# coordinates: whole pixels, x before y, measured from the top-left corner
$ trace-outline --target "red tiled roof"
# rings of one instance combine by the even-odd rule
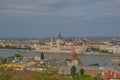
[[[102,70],[85,70],[85,74],[88,75],[93,76],[102,75]]]
[[[19,77],[23,79],[24,80],[32,80],[32,75],[36,72],[30,71],[16,71],[12,74],[14,74],[14,78],[19,78]]]
[[[27,80],[31,80],[32,78],[31,79],[32,75],[36,72],[30,71],[22,71],[22,79]]]
[[[22,71],[20,72],[21,74],[22,80],[32,80],[34,74],[35,76],[36,72],[32,71]],[[57,74],[53,74],[52,76],[57,77],[62,79],[60,80],[69,80],[68,77],[64,77]],[[18,75],[19,71],[16,71],[14,74],[15,76]]]
[[[114,71],[106,70],[104,74],[104,80],[107,80],[117,78],[115,79],[120,79],[120,74],[115,73]]]

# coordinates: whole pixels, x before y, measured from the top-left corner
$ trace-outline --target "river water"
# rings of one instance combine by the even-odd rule
[[[114,57],[110,56],[94,56],[90,55],[92,56],[79,56],[79,59],[84,63],[82,64],[86,65],[93,63],[100,63],[98,64],[103,65],[112,58]],[[17,50],[0,50],[0,56],[5,57],[13,56],[18,53],[24,56],[31,57],[40,56],[40,53],[34,52],[21,52]],[[71,54],[64,54],[58,53],[60,54],[56,53],[52,54],[50,53],[45,53],[45,55],[44,53],[45,57],[50,58],[54,58],[59,60],[63,60],[67,58],[71,58]],[[118,58],[117,56],[116,58]]]

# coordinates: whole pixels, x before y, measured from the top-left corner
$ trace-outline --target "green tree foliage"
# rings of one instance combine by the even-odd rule
[[[92,77],[87,75],[83,75],[75,77],[71,80],[96,80]]]
[[[7,58],[3,58],[2,61],[3,64],[7,63]]]
[[[17,49],[28,50],[32,50],[31,46],[25,45],[24,48],[21,46],[20,47],[16,46],[4,45],[6,46],[0,46],[1,49]]]
[[[93,78],[96,80],[103,80],[102,74],[96,74],[98,75]]]
[[[83,75],[84,75],[85,70],[82,68],[80,70],[80,74]]]
[[[87,65],[89,66],[100,66],[100,64],[99,63],[96,63],[92,64]]]
[[[91,45],[90,50],[97,52],[101,51],[100,50],[99,48],[96,48],[92,46]]]
[[[63,78],[65,77],[58,75],[57,67],[56,69],[54,66],[50,66],[52,67],[46,67],[46,69],[40,72],[37,72],[33,75],[32,80],[67,80]]]
[[[52,66],[50,67],[46,67],[43,71],[37,72],[32,72],[34,73],[30,76],[27,76],[31,79],[29,80],[69,80],[68,76],[67,78],[62,76],[58,74],[58,69],[56,67]],[[0,80],[24,80],[22,76],[22,74],[23,76],[22,71],[16,71],[12,68],[11,68],[0,66]]]
[[[22,76],[21,71],[16,71],[12,68],[3,66],[0,66],[0,80],[22,80],[21,74]]]
[[[73,65],[71,68],[71,75],[73,78],[76,74],[76,67]]]
[[[13,68],[9,68],[1,66],[0,67],[0,80],[12,80],[13,74],[12,76],[13,72]]]
[[[108,50],[100,50],[101,53],[109,53]]]
[[[100,50],[100,48],[96,48],[92,46],[90,48],[91,51],[103,53],[109,53],[109,51],[107,50]]]
[[[41,59],[44,59],[44,53],[42,51],[41,55]]]
[[[24,57],[20,54],[15,54],[15,57],[19,58],[22,57]]]
[[[47,74],[43,72],[36,72],[33,76],[32,80],[67,80],[65,79],[64,78],[64,77],[57,74]]]

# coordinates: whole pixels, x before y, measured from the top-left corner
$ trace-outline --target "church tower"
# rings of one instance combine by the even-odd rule
[[[78,65],[82,66],[83,64],[81,60],[79,58],[75,50],[74,45],[72,47],[72,64],[74,65]]]

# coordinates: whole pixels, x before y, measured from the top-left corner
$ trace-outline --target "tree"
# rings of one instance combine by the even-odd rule
[[[80,70],[80,74],[83,75],[84,75],[85,70],[82,68]]]
[[[20,54],[15,54],[15,57],[19,58],[23,56]]]
[[[2,66],[0,66],[0,80],[12,80],[12,75],[13,77],[12,72],[13,74],[13,68],[9,68]]]
[[[42,51],[41,55],[41,59],[44,59],[44,55]]]
[[[87,65],[89,66],[100,66],[100,64],[99,63],[96,63],[92,64]]]
[[[7,58],[3,58],[2,61],[3,64],[7,63]]]
[[[102,74],[98,74],[93,78],[96,80],[103,80]]]
[[[87,75],[83,75],[75,77],[71,80],[96,80],[92,77]]]
[[[68,80],[66,78],[58,74],[58,69],[53,66],[49,66],[51,67],[46,67],[43,71],[37,72],[35,72],[32,76],[32,80]]]
[[[10,67],[0,66],[0,80],[22,80],[22,77],[21,74],[22,76],[21,71],[15,71],[14,68]]]
[[[96,48],[92,46],[91,45],[90,50],[96,52],[100,52],[100,49],[98,48]]]
[[[71,69],[71,75],[73,78],[76,74],[76,67],[73,65]]]

